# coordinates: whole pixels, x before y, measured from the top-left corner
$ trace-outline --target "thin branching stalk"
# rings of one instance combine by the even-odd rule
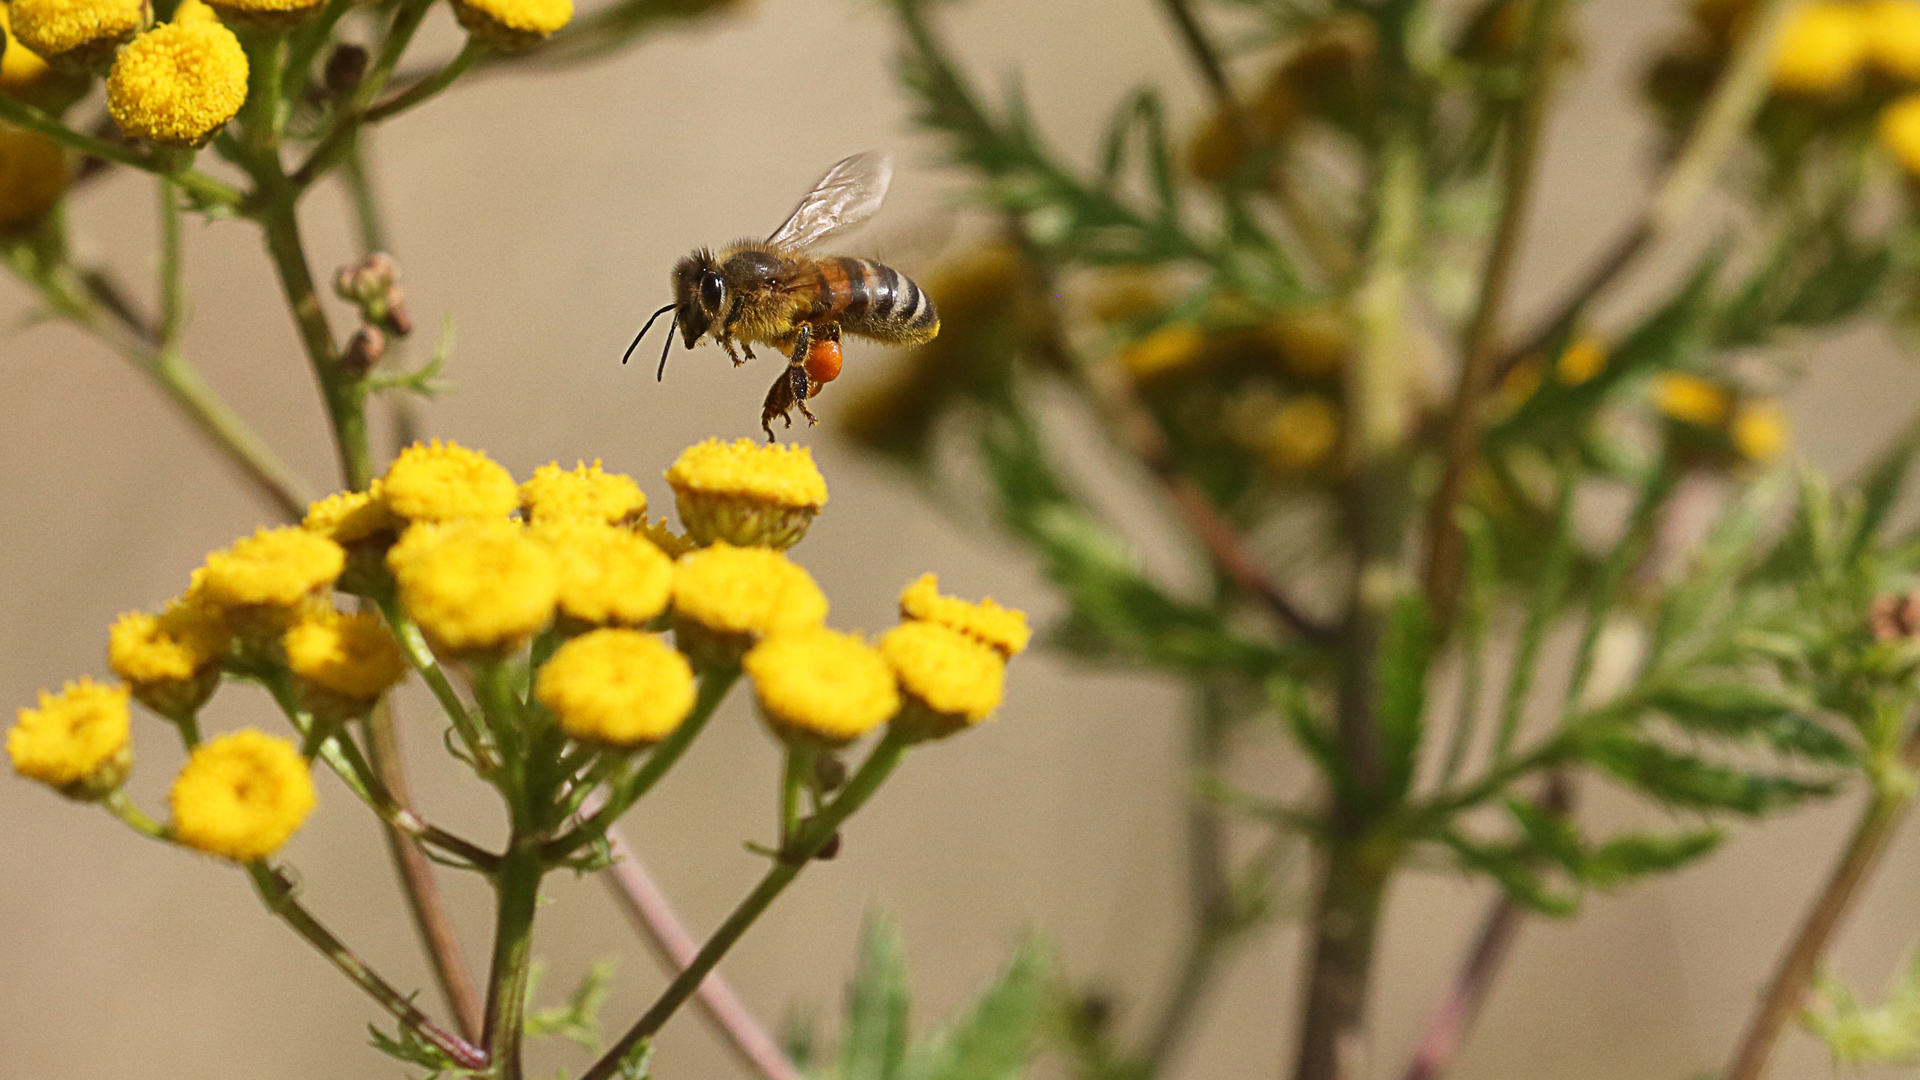
[[[113,163],[127,166],[166,177],[202,201],[236,209],[246,204],[247,195],[212,177],[194,170],[176,170],[166,157],[137,150],[73,130],[54,117],[36,108],[6,96],[0,96],[0,119],[37,132],[79,152]]]
[[[364,117],[364,123],[377,123],[404,112],[428,100],[447,88],[468,71],[489,52],[488,46],[477,36],[470,36],[460,52],[444,66],[430,75],[415,82],[391,98],[368,109]]]

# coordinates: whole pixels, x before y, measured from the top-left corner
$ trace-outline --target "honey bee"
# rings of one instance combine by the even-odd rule
[[[810,424],[817,422],[805,402],[841,373],[843,332],[893,345],[912,346],[932,340],[941,328],[932,299],[909,277],[874,260],[809,254],[805,250],[824,238],[868,219],[879,209],[891,181],[890,157],[868,152],[842,159],[803,197],[789,218],[764,241],[740,240],[715,253],[703,247],[680,260],[671,273],[675,302],[655,311],[627,350],[624,364],[660,315],[673,312],[656,379],[662,379],[676,326],[689,350],[706,335],[721,344],[736,367],[755,357],[752,346],[758,342],[778,350],[790,361],[765,398],[761,424],[772,442],[771,420],[780,416],[791,427],[790,409],[797,406]]]

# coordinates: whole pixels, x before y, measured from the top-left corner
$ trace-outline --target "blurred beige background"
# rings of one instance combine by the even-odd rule
[[[955,181],[930,167],[931,143],[911,134],[890,77],[889,25],[860,0],[758,0],[734,20],[666,34],[624,59],[561,75],[493,78],[460,90],[380,132],[376,164],[414,312],[428,338],[445,311],[458,325],[453,394],[426,411],[430,431],[484,447],[522,476],[543,461],[598,457],[641,478],[658,505],[670,500],[658,474],[679,448],[703,436],[754,435],[768,367],[733,373],[712,348],[678,354],[664,385],[615,360],[641,316],[664,301],[670,263],[688,249],[770,229],[827,163],[865,147],[892,147],[902,162],[890,208],[865,249],[919,270]],[[944,1015],[988,980],[1022,933],[1044,929],[1077,979],[1126,992],[1122,1023],[1151,1010],[1184,934],[1178,839],[1181,780],[1178,688],[1031,656],[1017,663],[1000,723],[915,756],[849,832],[841,859],[812,869],[722,968],[770,1023],[793,1007],[836,1017],[862,912],[878,906],[900,917],[922,1022]],[[256,904],[239,873],[138,839],[106,817],[0,778],[0,1075],[45,1080],[394,1077],[400,1071],[362,1044],[375,1009]],[[115,613],[175,594],[203,554],[264,521],[266,511],[140,377],[72,331],[43,325],[0,338],[0,494],[0,702],[29,703],[36,689],[103,668],[104,631]],[[1718,1062],[1853,812],[1848,800],[1740,834],[1721,854],[1673,880],[1592,901],[1578,922],[1529,924],[1457,1074],[1464,1078],[1684,1077]],[[1523,270],[1521,305],[1538,304],[1624,221],[1645,178],[1651,140],[1631,95],[1639,57],[1680,19],[1678,3],[1596,0],[1581,7],[1585,60],[1550,135],[1542,201]],[[1187,121],[1200,104],[1153,0],[978,0],[950,12],[951,37],[985,81],[1018,67],[1049,136],[1084,158],[1110,101],[1138,81],[1161,81]],[[939,519],[884,471],[836,446],[826,428],[811,434],[834,501],[798,554],[829,590],[837,626],[883,627],[899,586],[930,567],[951,591],[1051,610],[1029,562],[990,536]],[[740,841],[767,837],[778,765],[739,694],[689,760],[628,822],[631,834],[698,934],[715,924],[762,868]],[[309,378],[251,227],[229,222],[191,231],[192,357],[318,483],[331,484],[331,464]],[[312,908],[403,988],[428,985],[371,816],[327,782],[320,811],[290,849]],[[1449,877],[1407,876],[1395,886],[1376,986],[1374,1076],[1395,1076],[1490,893]],[[1920,399],[1920,380],[1873,334],[1856,333],[1812,351],[1808,379],[1792,400],[1800,451],[1827,468],[1850,468]],[[1244,950],[1177,1070],[1190,1078],[1278,1076],[1292,1023],[1299,935],[1280,927]],[[607,1024],[618,1031],[663,981],[597,882],[554,877],[538,943],[553,1000],[597,957],[621,959]],[[1834,955],[1838,973],[1873,996],[1920,927],[1920,829],[1904,833]],[[121,174],[85,192],[74,213],[85,243],[140,280],[155,252],[149,185]],[[404,714],[418,798],[429,815],[490,837],[498,827],[483,789],[437,754],[438,732],[418,705]],[[657,1060],[664,1077],[735,1076],[738,1070],[690,1014],[668,1029]],[[327,191],[307,208],[315,263],[331,268],[351,249],[343,206]],[[180,755],[148,720],[132,792],[156,810]],[[448,877],[476,963],[485,940],[483,888]],[[1774,1076],[1825,1076],[1820,1048],[1795,1035]],[[218,722],[271,724],[263,701],[229,690]],[[1598,797],[1588,812],[1602,822],[1638,821],[1643,811]],[[450,53],[457,40],[441,10],[422,48]],[[1157,505],[1133,497],[1128,513],[1165,537]],[[0,318],[23,311],[24,294],[0,285]],[[848,382],[884,358],[855,351]],[[1175,565],[1183,550],[1165,540],[1147,554]],[[586,1059],[561,1050],[540,1071]]]

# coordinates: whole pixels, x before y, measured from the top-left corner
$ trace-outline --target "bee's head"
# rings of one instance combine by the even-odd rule
[[[728,292],[725,281],[710,251],[702,249],[683,258],[676,265],[673,273],[676,319],[688,349],[702,337],[725,310]]]

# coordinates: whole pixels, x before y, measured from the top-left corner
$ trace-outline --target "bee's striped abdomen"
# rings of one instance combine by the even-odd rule
[[[847,332],[893,344],[918,344],[932,339],[939,330],[939,318],[933,302],[913,280],[883,264],[869,260],[839,257],[823,259],[818,262],[818,290],[810,321],[835,321]]]

